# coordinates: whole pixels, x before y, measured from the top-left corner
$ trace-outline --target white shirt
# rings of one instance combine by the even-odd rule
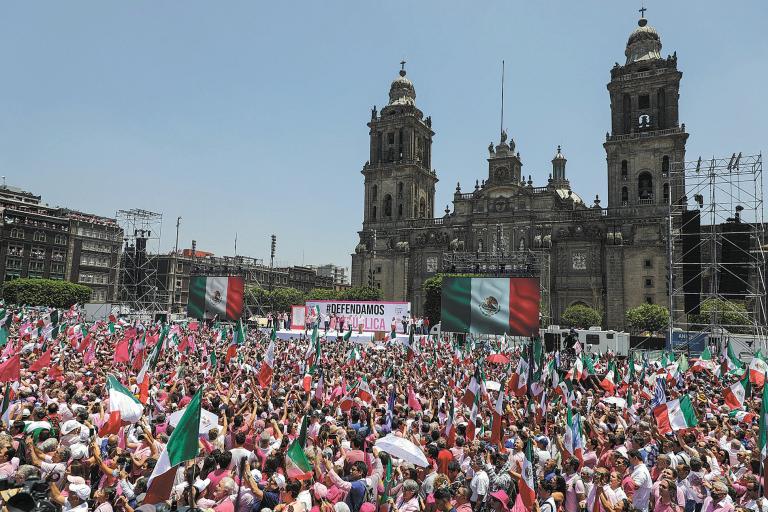
[[[241,447],[230,449],[232,457],[229,469],[235,469],[239,468],[240,461],[244,458],[250,462],[254,459],[253,452]]]
[[[647,510],[650,498],[653,483],[649,471],[644,463],[640,463],[634,467],[631,477],[637,488],[633,496],[632,503],[634,507],[643,510]]]
[[[470,486],[472,493],[470,501],[474,503],[478,502],[480,496],[483,496],[483,503],[487,498],[490,484],[488,474],[483,470],[481,469],[476,472],[471,481]]]

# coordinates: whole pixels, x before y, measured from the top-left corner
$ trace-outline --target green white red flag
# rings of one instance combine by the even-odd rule
[[[187,406],[177,425],[171,434],[167,444],[157,461],[148,482],[148,488],[143,504],[156,504],[169,498],[174,482],[178,465],[197,456],[199,452],[199,429],[200,425],[202,386],[194,396]]]
[[[656,420],[659,432],[661,435],[683,429],[694,427],[698,424],[694,408],[688,395],[683,395],[681,398],[669,401],[659,405],[652,411]]]

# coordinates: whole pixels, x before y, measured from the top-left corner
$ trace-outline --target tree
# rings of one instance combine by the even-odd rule
[[[569,327],[586,329],[592,326],[601,326],[602,316],[601,311],[582,304],[574,304],[565,309],[565,310],[561,316],[561,323]]]
[[[338,300],[363,301],[373,301],[380,300],[381,296],[381,289],[367,286],[357,286],[339,292]]]
[[[751,332],[752,322],[746,306],[743,302],[730,300],[719,298],[708,298],[701,302],[699,314],[693,314],[689,315],[689,321],[694,329],[702,329],[708,326],[712,320],[713,313],[716,323],[725,327],[729,332],[736,333],[747,333]]]
[[[250,291],[265,313],[272,312],[289,312],[292,305],[300,305],[304,304],[305,300],[304,294],[297,289],[288,287],[275,289],[271,292],[261,287],[251,287]]]
[[[629,328],[632,332],[660,332],[668,326],[669,312],[666,307],[656,304],[649,304],[645,303],[626,311],[626,321]]]
[[[315,288],[306,293],[306,300],[338,300],[340,296],[340,292],[336,290],[328,289]]]
[[[23,305],[42,306],[61,308],[68,308],[77,303],[87,303],[90,299],[91,291],[89,287],[65,281],[45,279],[29,278],[31,279],[17,279],[4,283],[2,292],[4,300],[8,303]]]
[[[424,281],[422,286],[425,296],[425,300],[423,310],[426,317],[430,319],[430,324],[433,325],[441,321],[441,301],[443,274],[438,274]]]

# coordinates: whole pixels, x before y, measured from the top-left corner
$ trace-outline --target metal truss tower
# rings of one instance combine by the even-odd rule
[[[158,313],[168,313],[168,293],[164,284],[158,277],[158,256],[160,252],[160,245],[162,225],[162,214],[139,209],[117,210],[116,219],[123,231],[123,246],[121,259],[119,263],[118,300],[122,306],[129,308],[130,313],[154,318]]]
[[[723,344],[728,339],[741,338],[747,347],[765,349],[766,302],[765,231],[763,206],[762,155],[745,156],[735,153],[730,157],[674,163],[670,170],[670,182],[684,185],[684,197],[675,199],[670,194],[668,228],[671,235],[668,239],[670,338],[677,329],[687,332],[686,338],[691,341],[704,335]]]

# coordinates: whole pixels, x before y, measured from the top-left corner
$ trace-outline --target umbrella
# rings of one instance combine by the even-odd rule
[[[492,391],[499,391],[501,387],[500,383],[495,381],[486,381],[485,384],[487,390]]]
[[[490,355],[486,359],[486,361],[490,363],[505,364],[509,363],[509,358],[503,354],[499,353],[498,353]]]
[[[411,463],[417,466],[424,467],[428,466],[429,464],[422,450],[412,442],[404,438],[396,436],[392,434],[391,433],[375,442],[376,447],[394,457],[401,459],[406,462]]]
[[[605,397],[601,399],[602,402],[617,406],[619,408],[625,408],[626,406],[626,400],[622,398],[618,397],[610,396],[612,397]]]
[[[219,417],[215,414],[205,409],[201,409],[201,413],[199,429],[199,433],[202,435],[206,435],[213,428],[221,429],[221,425],[218,425]],[[186,410],[186,408],[174,412],[169,416],[169,424],[175,428]]]

